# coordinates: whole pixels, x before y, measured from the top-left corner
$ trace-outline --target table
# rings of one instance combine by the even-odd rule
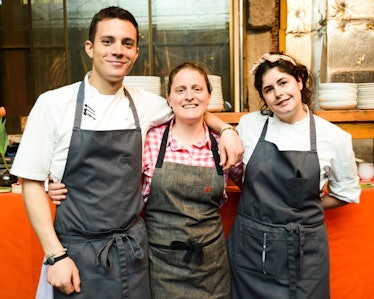
[[[374,299],[374,281],[373,276],[374,258],[374,188],[373,188],[362,193],[359,205],[353,204],[326,211],[326,216],[325,220],[328,232],[330,252],[330,263],[331,269],[330,273],[331,289],[331,299]]]
[[[374,189],[363,189],[360,205],[352,204],[332,210],[326,211],[326,221],[329,239],[331,262],[331,299],[374,299],[374,281],[372,277],[372,272],[374,249]],[[41,247],[28,221],[21,195],[12,193],[1,193],[0,198],[0,283],[0,298],[15,299],[34,299],[39,277],[43,254]],[[226,236],[228,234],[235,216],[240,193],[228,190],[229,200],[221,210]]]
[[[0,274],[0,298],[19,299],[30,299],[35,297],[35,292],[39,279],[40,270],[43,257],[43,252],[38,240],[28,220],[21,195],[13,193],[0,193],[0,200],[0,263],[1,267]]]

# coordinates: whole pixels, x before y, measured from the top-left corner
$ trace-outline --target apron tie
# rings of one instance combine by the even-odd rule
[[[187,263],[191,262],[193,253],[194,254],[195,252],[197,256],[197,262],[198,264],[202,264],[203,260],[203,250],[204,244],[200,243],[196,243],[192,241],[185,242],[177,241],[172,241],[170,245],[170,249],[173,250],[187,250],[183,260]]]
[[[207,246],[212,244],[220,238],[223,232],[222,230],[216,237],[209,241],[204,243],[198,243],[190,240],[186,242],[178,241],[172,241],[169,246],[165,245],[156,244],[151,242],[149,242],[150,245],[155,247],[158,248],[174,250],[187,250],[183,260],[187,263],[191,262],[194,252],[197,256],[197,260],[198,264],[202,264],[203,262],[203,248]]]
[[[102,266],[107,269],[110,269],[112,265],[112,258],[109,252],[110,248],[115,244],[118,250],[118,255],[119,259],[121,276],[122,284],[122,290],[123,298],[129,298],[129,293],[128,268],[127,263],[125,241],[129,245],[132,254],[137,260],[141,260],[144,256],[143,250],[138,242],[132,235],[124,233],[116,233],[103,244],[98,253],[96,258],[96,262],[97,266]]]
[[[288,261],[289,269],[288,267],[290,285],[289,283],[290,298],[296,298],[297,271],[296,270],[297,266],[296,257],[296,251],[295,242],[299,241],[299,249],[298,247],[299,255],[299,274],[302,278],[303,261],[304,253],[303,249],[305,241],[305,229],[303,225],[292,223],[288,223],[285,227],[288,234],[287,240],[288,254]]]
[[[176,241],[172,241],[170,245],[170,249],[173,250],[187,250],[187,251],[184,257],[184,262],[188,263],[192,260],[192,256],[195,252],[197,256],[197,263],[202,265],[203,261],[203,248],[207,246],[212,244],[220,238],[223,232],[222,230],[216,237],[209,241],[204,243],[200,243],[194,242],[190,240],[188,242]]]
[[[125,243],[126,240],[130,247],[132,255],[138,260],[140,260],[144,257],[144,253],[140,245],[136,239],[132,235],[124,233],[120,234],[116,233],[103,244],[98,253],[96,258],[96,262],[97,266],[102,266],[107,269],[110,269],[112,265],[112,258],[109,252],[110,248],[114,243],[117,246],[120,258],[126,254]]]

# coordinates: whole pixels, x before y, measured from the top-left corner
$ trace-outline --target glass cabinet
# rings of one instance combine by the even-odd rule
[[[84,50],[84,43],[87,38],[89,25],[94,14],[102,8],[111,5],[120,6],[130,11],[135,17],[139,25],[140,39],[140,55],[130,75],[150,75],[164,78],[174,66],[185,61],[202,62],[210,74],[220,76],[222,81],[223,100],[229,103],[225,106],[234,109],[237,90],[233,85],[236,68],[233,57],[241,52],[234,46],[234,12],[240,0],[180,0],[176,1],[164,0],[97,1],[83,0],[0,0],[0,58],[1,82],[0,105],[7,106],[9,122],[7,129],[16,134],[19,129],[19,117],[28,114],[39,93],[81,80],[91,67],[91,62]]]

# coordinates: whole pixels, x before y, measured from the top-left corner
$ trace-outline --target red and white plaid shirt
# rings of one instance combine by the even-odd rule
[[[189,149],[184,148],[182,144],[172,137],[172,131],[170,129],[166,147],[164,162],[170,162],[193,166],[216,167],[211,149],[211,142],[209,136],[209,131],[206,124],[204,122],[205,132],[205,139],[192,145]],[[162,126],[155,127],[148,131],[145,142],[143,154],[143,184],[142,191],[144,200],[146,201],[149,195],[151,182],[158,156],[163,135],[167,125],[160,125]],[[243,173],[242,161],[239,161],[236,165],[229,170],[224,172],[225,182],[225,186],[229,175],[235,182],[241,182]],[[212,134],[219,143],[219,137],[216,133],[212,132]],[[226,192],[223,196],[223,202],[227,199]],[[173,126],[174,118],[171,122],[171,127]]]

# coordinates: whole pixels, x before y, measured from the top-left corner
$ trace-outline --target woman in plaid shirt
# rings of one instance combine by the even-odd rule
[[[210,132],[203,118],[211,97],[211,87],[207,74],[200,66],[187,62],[178,66],[170,73],[168,85],[168,102],[176,116],[168,124],[155,127],[148,132],[145,144],[143,158],[143,195],[146,202],[145,218],[149,239],[150,273],[152,298],[230,298],[230,272],[226,246],[226,241],[220,216],[219,209],[225,198],[225,184],[228,174],[236,182],[241,183],[242,166],[241,162],[226,173],[219,165],[219,156],[216,144],[219,136]]]

